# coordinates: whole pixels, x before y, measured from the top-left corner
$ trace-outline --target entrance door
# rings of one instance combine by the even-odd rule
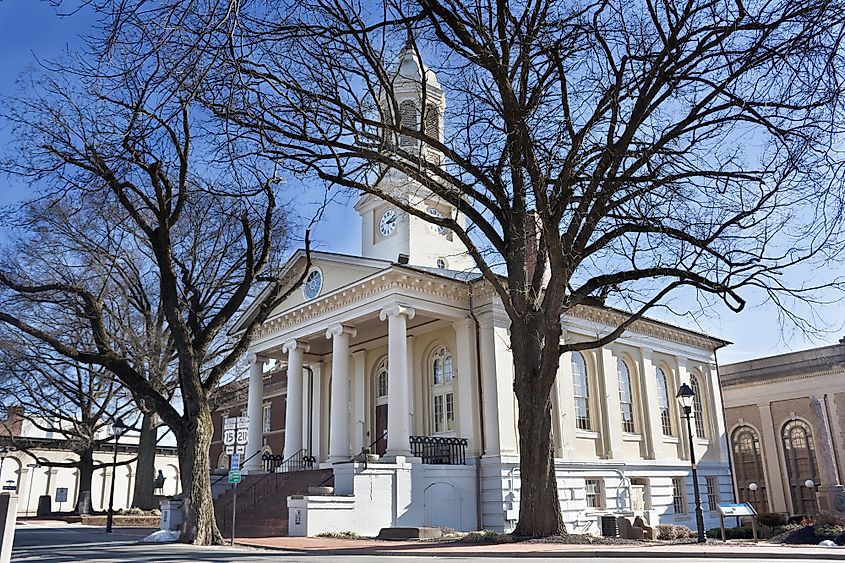
[[[386,451],[386,438],[384,435],[387,429],[388,404],[383,404],[381,405],[377,405],[375,411],[375,424],[376,436],[378,439],[374,446],[374,453],[381,455],[384,455]]]

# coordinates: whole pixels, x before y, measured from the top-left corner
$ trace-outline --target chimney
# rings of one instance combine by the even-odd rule
[[[5,427],[4,432],[13,436],[20,436],[22,431],[24,408],[22,405],[14,405],[6,408],[6,419],[1,423]]]

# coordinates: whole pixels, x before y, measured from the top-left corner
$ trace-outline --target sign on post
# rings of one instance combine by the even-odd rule
[[[68,492],[68,488],[61,487],[56,489],[55,497],[56,503],[62,503],[67,502]]]
[[[757,513],[749,503],[718,503],[718,509],[720,517],[720,526],[722,541],[726,542],[726,536],[724,522],[725,517],[751,517],[752,523],[753,536],[756,543],[758,538],[756,520]]]
[[[246,450],[248,435],[248,429],[249,417],[243,416],[241,417],[232,417],[224,419],[223,424],[223,443],[226,455],[231,455],[235,453],[243,454]]]
[[[239,471],[240,469],[240,453],[234,453],[231,455],[230,470],[235,471]]]
[[[230,470],[228,474],[228,482],[231,484],[237,484],[241,482],[241,472],[238,470]]]

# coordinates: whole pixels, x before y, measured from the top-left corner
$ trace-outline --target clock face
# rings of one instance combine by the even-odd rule
[[[393,209],[388,209],[380,217],[378,230],[381,236],[385,237],[393,233],[396,227],[397,221],[397,212]]]
[[[321,271],[318,269],[313,269],[307,276],[303,284],[303,294],[306,299],[313,299],[319,295],[322,288],[323,279]]]
[[[427,213],[431,216],[437,218],[444,218],[443,214],[438,209],[431,207],[427,208]],[[431,230],[438,234],[442,235],[446,233],[446,228],[440,225],[430,224]]]

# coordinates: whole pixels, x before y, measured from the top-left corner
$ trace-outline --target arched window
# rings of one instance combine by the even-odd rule
[[[419,126],[416,106],[414,102],[409,100],[405,100],[399,104],[401,127],[413,130],[417,130]],[[415,139],[407,135],[400,135],[400,146],[410,146],[416,143]]]
[[[435,347],[430,357],[431,385],[431,429],[433,434],[437,434],[453,432],[455,428],[455,409],[452,385],[454,377],[452,357],[447,348],[443,346]]]
[[[426,105],[425,124],[425,134],[432,139],[439,141],[439,121],[440,119],[438,109],[436,105],[431,103]]]
[[[817,510],[815,488],[809,488],[804,485],[807,480],[813,480],[816,485],[820,484],[816,461],[812,431],[809,425],[802,420],[794,419],[787,422],[784,426],[782,432],[783,447],[794,513],[799,514],[814,514]]]
[[[662,430],[663,435],[668,436],[672,436],[673,434],[671,417],[668,380],[663,369],[658,367],[656,371],[657,387]]]
[[[733,456],[737,489],[740,502],[750,502],[758,512],[768,512],[765,475],[764,476],[762,455],[758,436],[754,429],[748,426],[739,426],[733,432],[731,438],[731,445]],[[753,483],[759,488],[755,491],[750,491],[749,486]]]
[[[629,433],[635,433],[634,411],[633,406],[634,399],[630,371],[625,361],[619,358],[617,362],[617,368],[620,406],[622,413],[622,419],[623,431]]]
[[[589,400],[589,390],[588,377],[586,365],[583,355],[579,352],[573,352],[571,358],[575,405],[576,411],[576,428],[584,430],[592,430],[590,415]]]
[[[705,416],[703,407],[702,392],[702,388],[699,381],[699,377],[694,374],[690,374],[690,385],[694,393],[692,411],[694,417],[696,437],[704,439],[706,437],[705,426]]]
[[[379,404],[385,403],[388,395],[388,375],[387,358],[385,357],[379,364],[376,370],[375,385],[375,389],[376,403]]]

